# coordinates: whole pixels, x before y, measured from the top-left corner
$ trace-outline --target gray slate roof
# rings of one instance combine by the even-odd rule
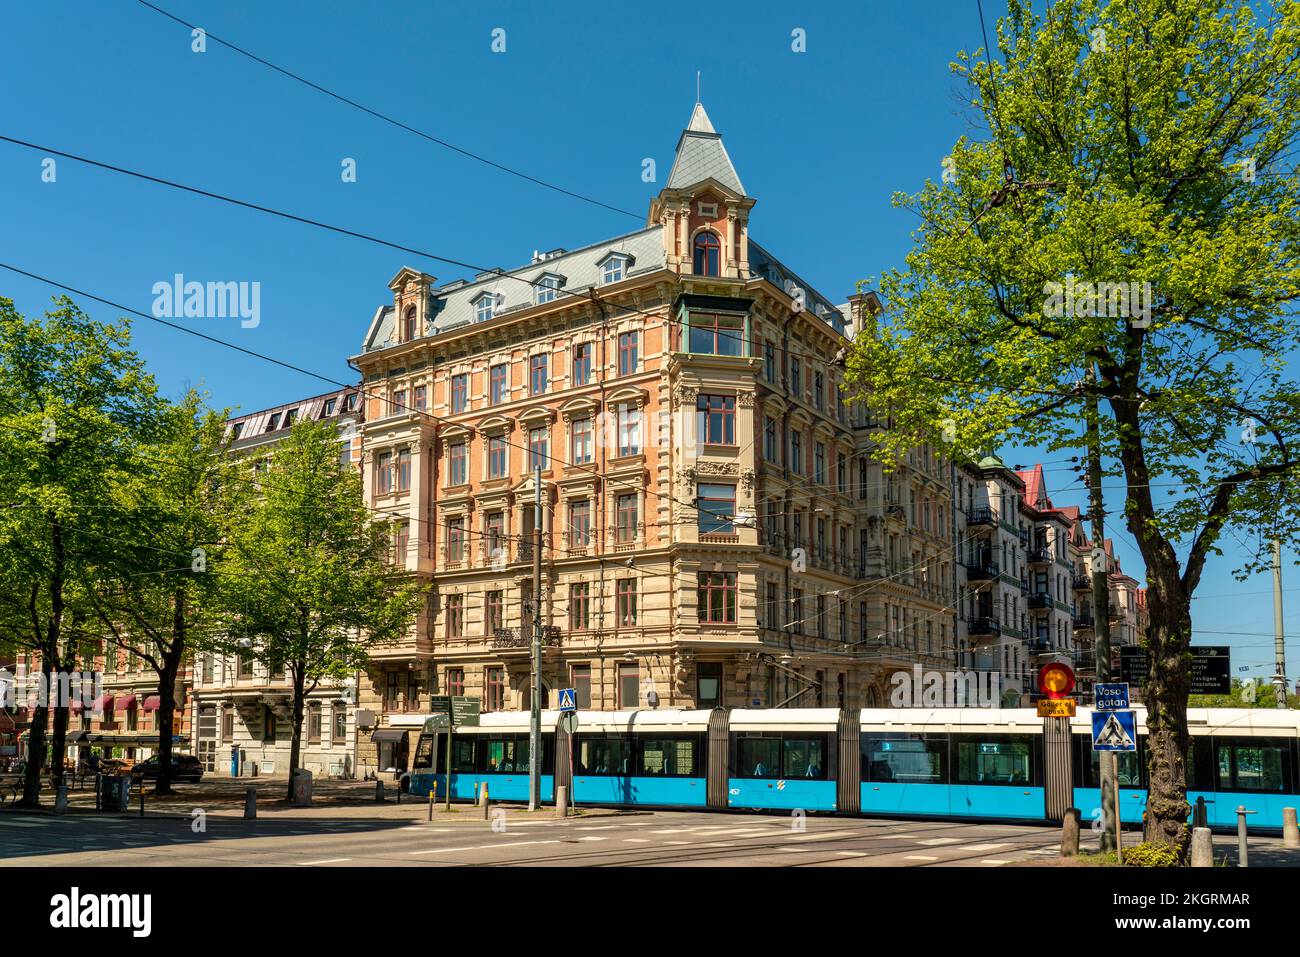
[[[714,129],[702,105],[697,103],[689,124],[680,137],[673,166],[667,182],[667,189],[683,189],[712,178],[727,188],[741,195],[747,195],[720,136]]]

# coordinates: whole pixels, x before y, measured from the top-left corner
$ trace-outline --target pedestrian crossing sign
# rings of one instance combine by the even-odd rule
[[[1093,741],[1093,751],[1136,751],[1137,747],[1136,742],[1137,738],[1135,712],[1131,710],[1118,710],[1108,712],[1094,711],[1092,715]]]
[[[569,712],[576,711],[576,694],[575,689],[569,688],[559,690],[559,710],[563,712]]]

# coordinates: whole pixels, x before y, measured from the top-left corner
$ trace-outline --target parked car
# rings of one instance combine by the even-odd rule
[[[198,783],[202,778],[204,771],[202,764],[195,756],[184,754],[173,754],[171,758],[172,780],[180,782]],[[160,766],[159,757],[155,755],[147,760],[136,763],[133,769],[134,774],[147,778],[157,778]]]

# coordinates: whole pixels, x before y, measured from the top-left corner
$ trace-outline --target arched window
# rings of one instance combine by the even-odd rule
[[[417,311],[415,306],[411,306],[407,308],[404,317],[404,334],[403,341],[412,341],[416,336],[416,321]]]
[[[717,235],[711,232],[706,231],[700,233],[696,238],[694,244],[694,273],[698,275],[715,276],[720,275],[720,243]]]

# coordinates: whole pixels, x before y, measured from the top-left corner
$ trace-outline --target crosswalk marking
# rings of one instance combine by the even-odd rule
[[[934,861],[939,860],[939,857],[920,855],[908,855],[903,858],[905,860],[911,860]]]
[[[297,866],[310,866],[328,864],[332,863],[345,862],[351,860],[350,858],[334,858],[315,861],[302,862]]]
[[[919,845],[934,846],[956,843],[960,843],[960,839],[956,838],[944,837],[942,838],[934,838],[916,841]]]
[[[840,831],[827,831],[808,833],[787,835],[788,840],[817,840],[835,838],[849,836],[856,836],[858,832],[852,831],[842,830]]]
[[[1012,862],[1008,860],[992,859],[981,860],[980,864],[995,865],[1004,865]]]
[[[983,843],[966,845],[962,849],[972,851],[990,851],[1012,846],[1010,843]]]

